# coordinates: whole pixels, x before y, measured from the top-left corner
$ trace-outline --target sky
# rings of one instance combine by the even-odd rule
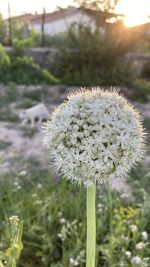
[[[72,4],[73,2],[73,0],[9,0],[11,8],[11,11],[12,15],[16,15],[28,12],[29,13],[33,13],[36,11],[40,13],[40,11],[41,13],[44,6],[47,12],[51,12],[55,10],[57,6],[60,6],[65,7]],[[0,13],[2,13],[4,17],[7,17],[8,15],[8,1],[6,0],[0,0]]]
[[[150,15],[150,0],[120,0],[117,8],[117,12],[125,14],[125,22],[126,26],[133,26],[139,24],[141,24],[148,21],[148,15]],[[69,5],[72,5],[74,1],[72,0],[9,0],[11,8],[11,16],[18,15],[28,12],[29,13],[35,13],[36,11],[41,14],[43,7],[45,7],[46,11],[47,12],[51,12],[55,10],[57,6],[65,7]],[[0,0],[0,14],[1,12],[3,16],[5,19],[8,15],[8,0]]]

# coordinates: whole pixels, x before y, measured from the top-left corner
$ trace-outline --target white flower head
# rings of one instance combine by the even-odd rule
[[[57,171],[64,175],[66,179],[70,180],[78,184],[84,184],[85,186],[89,186],[95,183],[100,183],[105,182],[108,178],[112,181],[115,179],[125,177],[128,173],[133,165],[142,157],[143,151],[143,140],[144,134],[139,114],[134,109],[123,96],[119,95],[116,90],[109,91],[105,91],[99,88],[94,88],[91,90],[83,90],[68,96],[68,100],[57,108],[53,113],[50,121],[47,122],[44,127],[44,141],[49,149],[51,160]]]
[[[131,263],[132,263],[134,267],[135,265],[136,264],[141,264],[142,261],[140,257],[138,256],[136,256],[131,259]]]
[[[128,259],[131,258],[131,254],[133,254],[129,251],[125,251],[125,254]]]
[[[132,233],[134,233],[138,232],[138,228],[137,225],[131,225],[130,228]]]
[[[146,241],[147,241],[148,237],[148,233],[145,231],[144,230],[141,234],[143,239]]]
[[[140,242],[136,244],[136,249],[139,250],[139,251],[144,249],[146,245],[145,243],[141,242]]]

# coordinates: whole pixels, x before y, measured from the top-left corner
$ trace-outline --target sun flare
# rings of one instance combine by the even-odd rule
[[[124,20],[124,22],[125,26],[130,27],[142,24],[148,22],[150,22],[150,17],[149,19],[150,13],[150,1],[148,0],[120,0],[119,4],[118,5],[117,9],[125,15]]]

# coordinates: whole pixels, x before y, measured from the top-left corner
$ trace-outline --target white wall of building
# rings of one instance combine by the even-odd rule
[[[95,25],[95,24],[91,17],[85,14],[83,14],[80,10],[79,12],[73,15],[67,16],[63,18],[56,20],[55,20],[51,22],[46,22],[45,25],[45,33],[54,36],[52,35],[56,35],[56,34],[68,31],[68,29],[73,23],[77,23],[79,24],[81,23],[85,25],[89,25],[94,31]],[[35,24],[31,24],[30,27],[31,28],[36,32],[39,33],[41,33],[41,24],[39,23]]]

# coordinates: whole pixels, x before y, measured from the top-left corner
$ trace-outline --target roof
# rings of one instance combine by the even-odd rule
[[[26,22],[27,20],[27,22],[31,20],[34,16],[33,14],[29,13],[25,13],[25,14],[17,16],[15,16],[11,17],[11,20],[19,22]],[[8,18],[7,18],[6,21],[10,19]]]
[[[106,17],[107,18],[117,17],[120,14],[115,14],[110,12],[104,11],[98,11],[85,8],[77,8],[73,6],[69,6],[65,9],[62,8],[57,11],[49,13],[45,13],[45,19],[44,17],[45,22],[51,22],[66,18],[67,17],[72,16],[78,13],[79,12],[83,12],[87,15],[94,18],[95,17],[99,15],[102,15],[100,16],[104,21]],[[37,24],[41,24],[43,19],[43,14],[35,14],[27,13],[22,15],[13,17],[11,19],[15,21],[23,22],[27,22],[26,21],[33,25]]]
[[[45,16],[45,22],[52,22],[57,20],[64,19],[66,17],[74,15],[78,13],[79,11],[80,10],[76,8],[71,6],[66,9],[61,9],[57,11],[50,13],[46,13]],[[43,14],[38,14],[40,15],[35,15],[30,21],[31,24],[40,24],[42,20]]]

